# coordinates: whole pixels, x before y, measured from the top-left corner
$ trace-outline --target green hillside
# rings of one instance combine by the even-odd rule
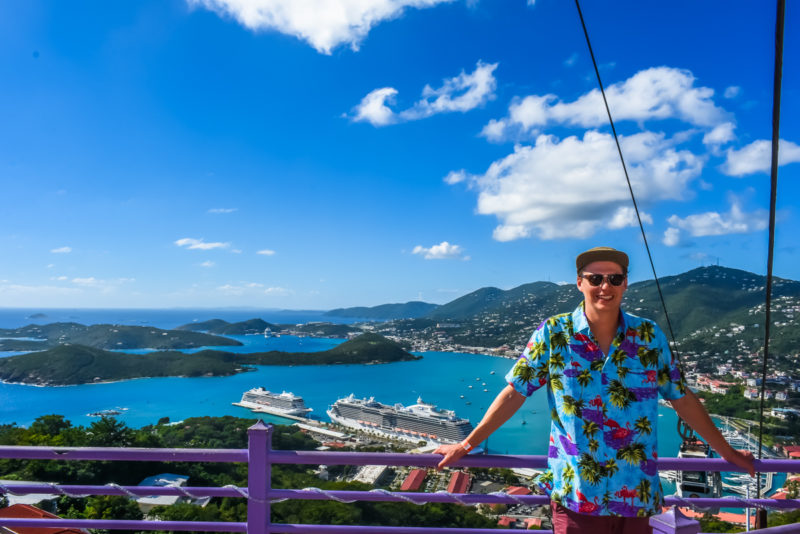
[[[90,347],[105,349],[138,349],[142,348],[161,349],[183,349],[207,346],[237,346],[242,344],[233,339],[197,332],[159,329],[155,327],[100,324],[88,326],[72,322],[41,325],[34,324],[15,329],[0,329],[0,337],[19,337],[39,339],[43,340],[41,346],[32,346],[24,340],[3,340],[3,350],[35,350],[39,348],[50,348],[62,344],[84,345]]]
[[[315,353],[290,353],[275,351],[260,353],[242,354],[213,350],[205,350],[190,354],[172,351],[156,352],[143,355],[121,353],[78,345],[61,345],[52,349],[0,359],[0,381],[41,385],[69,385],[147,377],[186,376],[190,377],[209,376],[225,376],[249,370],[251,365],[317,365],[386,363],[419,359],[401,348],[398,344],[377,334],[365,334],[329,350]]]

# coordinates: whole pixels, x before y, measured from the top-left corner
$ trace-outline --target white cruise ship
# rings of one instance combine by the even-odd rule
[[[352,395],[338,400],[326,411],[332,421],[348,427],[377,434],[382,436],[414,442],[424,441],[432,443],[457,443],[466,438],[473,429],[468,419],[458,418],[453,411],[439,409],[435,405],[424,403],[420,397],[417,404],[405,407],[399,403],[392,406],[379,403],[372,398],[359,400]]]
[[[245,407],[257,412],[262,412],[282,416],[288,416],[303,417],[313,410],[305,406],[303,398],[292,393],[285,391],[279,394],[268,391],[262,387],[250,389],[244,393],[240,402],[234,405]]]

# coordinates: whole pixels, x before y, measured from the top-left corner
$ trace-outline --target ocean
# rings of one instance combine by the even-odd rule
[[[359,397],[373,397],[383,403],[414,404],[418,398],[451,410],[477,424],[494,397],[505,385],[504,376],[514,361],[487,355],[425,352],[422,360],[378,365],[296,366],[259,366],[256,371],[225,377],[139,379],[113,383],[58,387],[39,387],[0,383],[0,424],[30,425],[39,415],[61,414],[75,424],[86,425],[97,419],[87,414],[113,409],[122,412],[116,417],[134,428],[156,423],[162,416],[174,421],[201,415],[255,417],[249,410],[233,405],[246,390],[259,386],[275,391],[290,391],[304,398],[313,418],[327,420],[326,409],[336,400],[352,393]],[[0,328],[13,328],[34,322],[38,324],[60,321],[73,321],[85,324],[104,323],[142,325],[170,328],[191,322],[219,318],[233,322],[258,317],[270,322],[294,323],[325,320],[321,312],[303,312],[235,310],[14,310],[0,310]],[[545,394],[539,391],[489,440],[488,447],[492,452],[515,454],[546,454],[549,429],[549,411]],[[290,352],[310,352],[328,349],[342,342],[338,339],[285,336],[274,338],[254,336],[231,336],[245,344],[241,347],[223,347],[236,352],[279,350]],[[680,441],[676,431],[676,418],[672,410],[659,406],[660,456],[676,456]],[[267,422],[288,423],[286,419],[259,414]]]

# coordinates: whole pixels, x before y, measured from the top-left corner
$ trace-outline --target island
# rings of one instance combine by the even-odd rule
[[[417,360],[422,358],[406,351],[397,343],[378,334],[366,333],[326,351],[310,353],[291,353],[275,351],[242,354],[215,350],[204,350],[190,354],[173,351],[160,351],[144,355],[120,353],[82,345],[62,345],[46,350],[0,359],[0,381],[43,386],[57,386],[116,381],[138,378],[181,376],[185,377],[226,376],[252,370],[254,365],[316,365],[375,364]]]
[[[15,329],[0,329],[0,346],[1,351],[36,351],[50,349],[62,344],[79,345],[106,350],[151,349],[185,349],[212,346],[242,346],[241,342],[230,338],[198,332],[160,329],[152,326],[133,326],[106,324],[86,325],[70,322],[62,322],[43,325],[33,324]]]

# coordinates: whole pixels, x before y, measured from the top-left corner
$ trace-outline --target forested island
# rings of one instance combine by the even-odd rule
[[[302,353],[275,351],[241,354],[215,350],[204,350],[190,354],[173,351],[160,351],[142,355],[115,352],[82,345],[60,345],[51,349],[0,359],[0,381],[47,386],[71,385],[131,379],[176,376],[194,377],[209,376],[226,376],[251,370],[253,365],[314,365],[373,364],[415,360],[422,358],[406,351],[397,343],[377,334],[367,333],[325,351],[310,353]]]
[[[103,324],[97,324],[88,326],[71,322],[62,322],[43,325],[34,324],[14,329],[0,329],[0,343],[0,351],[31,351],[49,349],[63,344],[82,345],[99,349],[116,350],[149,348],[154,349],[187,349],[208,346],[242,346],[241,342],[230,338],[198,332],[159,329],[151,326],[134,326]]]

